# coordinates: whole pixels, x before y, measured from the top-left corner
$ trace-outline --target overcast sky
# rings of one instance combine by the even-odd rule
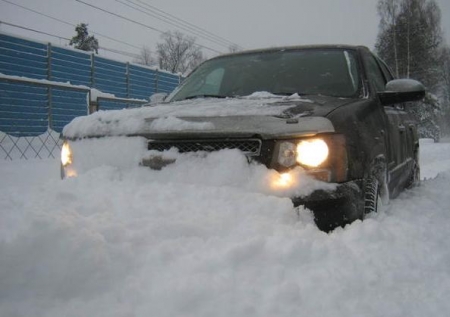
[[[373,49],[378,30],[379,19],[376,9],[377,0],[196,0],[82,0],[85,4],[75,0],[0,0],[0,21],[44,32],[65,38],[74,36],[74,27],[13,5],[8,1],[64,21],[69,24],[88,23],[90,32],[98,33],[96,36],[103,47],[137,54],[144,44],[152,50],[160,39],[160,31],[176,30],[175,26],[163,22],[154,17],[128,7],[135,3],[141,11],[148,5],[168,13],[220,37],[221,44],[197,36],[197,42],[206,47],[204,51],[208,57],[216,56],[218,52],[228,52],[227,45],[224,40],[235,43],[246,49],[274,46],[329,43],[336,44],[361,44]],[[65,40],[12,27],[3,23],[0,27],[0,31],[65,46],[69,43]],[[442,24],[446,37],[446,41],[450,44],[450,0],[436,0],[442,11]],[[108,13],[92,7],[87,4],[89,4],[112,13]],[[120,15],[139,24],[115,16]],[[124,56],[115,55],[115,58],[124,59]],[[105,35],[116,40],[114,41],[100,35]],[[187,34],[194,35],[184,30],[180,30]],[[114,55],[102,52],[110,57]]]

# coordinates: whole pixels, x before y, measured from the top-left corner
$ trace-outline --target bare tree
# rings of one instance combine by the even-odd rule
[[[442,50],[443,46],[440,9],[434,0],[378,0],[378,12],[381,18],[379,31],[375,47],[379,56],[384,59],[391,68],[395,69],[397,77],[413,78],[419,80],[426,86],[429,93],[422,104],[412,107],[407,107],[407,111],[413,114],[419,120],[419,131],[426,131],[431,133],[434,129],[439,135],[439,128],[438,123],[445,105],[442,98],[442,88],[444,84]]]
[[[144,46],[141,50],[141,51],[138,57],[134,59],[134,62],[138,64],[149,66],[152,66],[157,64],[157,60],[153,57],[152,51],[146,46]]]
[[[393,59],[395,67],[394,66],[396,76],[399,76],[398,62],[397,43],[397,33],[395,29],[396,28],[398,11],[399,11],[399,0],[379,0],[377,7],[378,13],[381,17],[380,24],[380,31],[383,32],[385,37],[390,37],[392,42],[392,51],[394,55],[394,59]],[[379,51],[381,49],[381,45],[385,44],[386,41],[379,37],[376,46]]]
[[[442,45],[441,17],[439,8],[434,0],[380,0],[378,7],[379,13],[381,17],[380,28],[375,48],[379,56],[383,58],[391,68],[395,70],[398,77],[414,78],[423,82],[429,90],[434,91],[439,87],[439,71],[438,66],[439,50]]]
[[[440,96],[441,96],[442,104],[443,115],[440,121],[443,133],[450,136],[450,48],[446,46],[442,49],[441,54],[441,58],[442,74],[441,72],[442,80],[442,84]]]
[[[180,73],[184,74],[192,70],[202,62],[205,60],[200,47],[195,43],[196,39],[193,37],[188,36],[178,31],[173,32],[169,31],[161,35],[162,42],[157,44],[156,52],[160,68],[175,73]]]

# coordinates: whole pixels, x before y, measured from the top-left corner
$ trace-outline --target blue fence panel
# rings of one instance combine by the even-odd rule
[[[81,91],[69,91],[65,89],[61,88],[52,88],[52,100],[51,104],[52,122],[52,129],[58,132],[61,132],[65,125],[72,121],[76,117],[88,114],[87,92]]]
[[[0,47],[0,56],[2,61],[14,61],[13,64],[24,63],[31,63],[30,59],[34,60],[36,63],[40,63],[39,67],[43,68],[47,67],[48,60],[47,56],[31,54],[32,53],[23,52],[15,50],[11,50],[4,47]]]
[[[126,102],[118,101],[100,100],[98,103],[99,110],[119,110],[132,107],[135,107],[135,105],[127,104]]]
[[[150,96],[156,92],[156,71],[142,67],[138,67],[134,65],[130,65],[128,74],[129,78],[129,98],[147,99],[148,100]]]
[[[158,83],[157,88],[158,86],[158,92],[163,92],[170,93],[174,88],[178,86],[180,78],[179,76],[172,74],[171,74],[164,72],[160,72],[158,75]]]
[[[49,123],[49,114],[47,94],[47,88],[36,87],[28,84],[23,84],[0,82],[0,131],[17,137],[24,136],[36,136],[42,134],[47,131]]]
[[[127,81],[126,76],[127,72],[127,68],[126,64],[106,59],[105,58],[95,57],[94,60],[94,88],[101,90],[102,92],[111,93],[117,97],[126,98],[127,96]]]
[[[51,75],[50,79],[54,81],[69,82],[74,85],[80,85],[91,86],[91,55],[89,54],[73,51],[56,47],[51,47]]]
[[[47,46],[43,44],[17,38],[3,34],[0,34],[0,73],[8,75],[23,76],[25,75],[30,78],[41,79],[47,79]]]

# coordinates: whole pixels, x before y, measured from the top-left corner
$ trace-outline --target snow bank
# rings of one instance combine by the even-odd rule
[[[173,166],[171,171],[141,173],[137,170],[124,174],[108,166],[102,166],[80,177],[59,181],[56,161],[0,162],[0,287],[0,316],[100,316],[219,316],[447,316],[449,311],[450,275],[449,205],[450,165],[442,166],[437,177],[423,182],[421,186],[405,192],[392,202],[387,211],[328,234],[317,229],[308,210],[295,210],[289,199],[254,192],[239,182],[259,175],[259,170],[243,169],[240,157],[231,151],[221,158],[230,161],[211,171],[209,164],[219,164],[219,157],[210,156],[201,167],[195,159],[187,157],[183,164]],[[450,144],[427,144],[422,145],[422,170],[450,158]]]

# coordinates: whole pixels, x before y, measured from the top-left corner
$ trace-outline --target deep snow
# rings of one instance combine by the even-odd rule
[[[104,166],[72,179],[60,181],[58,160],[0,161],[0,316],[278,316],[448,316],[450,311],[450,238],[450,143],[433,143],[425,141],[421,143],[422,186],[404,192],[398,199],[392,200],[388,210],[328,234],[317,229],[308,210],[294,210],[289,199],[265,195],[253,190],[255,186],[242,186],[242,177],[252,177],[258,172],[233,160],[210,172],[217,162],[190,161],[173,168],[173,174],[138,170],[121,173],[112,167]]]

